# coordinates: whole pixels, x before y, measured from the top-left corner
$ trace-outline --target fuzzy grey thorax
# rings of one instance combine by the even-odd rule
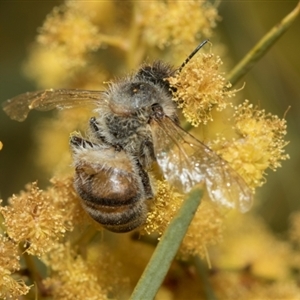
[[[150,161],[154,159],[154,153],[151,128],[150,123],[155,114],[154,107],[159,106],[164,114],[175,121],[177,117],[175,104],[172,100],[171,93],[168,89],[164,81],[160,79],[161,84],[154,82],[151,75],[154,70],[146,66],[133,76],[129,76],[122,80],[111,84],[106,93],[105,100],[110,108],[109,112],[99,115],[97,120],[103,130],[105,142],[114,145],[120,145],[126,151],[137,157],[144,157],[141,162],[142,166],[148,165]],[[165,75],[169,74],[170,70],[166,69]]]

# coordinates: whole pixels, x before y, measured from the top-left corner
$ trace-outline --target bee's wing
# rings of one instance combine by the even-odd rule
[[[204,181],[211,200],[227,207],[233,207],[245,212],[249,210],[252,204],[252,192],[240,175],[235,171],[220,157],[216,153],[173,122],[170,118],[164,117],[163,121],[155,121],[152,127],[154,146],[156,157],[166,179],[176,188],[184,192],[190,191],[194,185]]]
[[[98,105],[101,101],[101,96],[103,92],[99,91],[78,90],[74,89],[60,89],[56,90],[51,89],[47,90],[32,92],[25,93],[8,100],[3,104],[3,109],[7,114],[11,118],[20,122],[25,120],[29,112],[33,109],[43,111],[47,111],[56,108],[62,109],[65,108],[70,108],[76,106],[92,104],[93,105]]]

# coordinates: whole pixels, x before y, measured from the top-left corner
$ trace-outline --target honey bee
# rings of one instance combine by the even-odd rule
[[[4,103],[4,110],[13,120],[24,121],[31,109],[44,111],[56,108],[62,109],[87,104],[93,104],[95,116],[90,118],[88,139],[78,134],[70,135],[70,145],[75,171],[74,186],[81,199],[82,206],[92,218],[109,230],[115,232],[128,232],[142,225],[146,220],[149,205],[155,194],[150,174],[154,163],[158,164],[166,180],[175,188],[184,193],[188,192],[198,183],[205,183],[208,194],[211,200],[230,208],[236,208],[243,212],[247,211],[252,203],[252,192],[241,177],[220,157],[212,150],[180,127],[175,103],[172,99],[172,91],[167,79],[180,71],[207,41],[205,41],[195,49],[177,70],[162,61],[142,65],[135,73],[113,83],[104,91],[94,91],[70,89],[46,90],[22,94]]]

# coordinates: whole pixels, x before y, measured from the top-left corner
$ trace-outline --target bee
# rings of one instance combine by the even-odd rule
[[[152,166],[157,163],[165,179],[175,188],[183,193],[188,193],[196,184],[205,183],[210,199],[224,206],[238,209],[242,212],[248,211],[252,203],[252,192],[241,177],[220,157],[212,150],[180,127],[175,103],[172,99],[172,89],[166,79],[180,71],[207,41],[203,41],[188,57],[178,70],[161,61],[156,61],[151,64],[144,64],[134,73],[109,85],[106,91],[96,91],[69,89],[52,89],[21,94],[4,103],[4,110],[13,120],[24,121],[31,109],[46,111],[56,108],[60,109],[89,104],[94,105],[94,116],[89,119],[89,133],[86,138],[78,134],[71,135],[70,144],[75,172],[74,179],[74,187],[80,197],[82,205],[88,214],[105,228],[114,232],[128,232],[140,226],[146,221],[149,205],[155,194],[150,174]]]

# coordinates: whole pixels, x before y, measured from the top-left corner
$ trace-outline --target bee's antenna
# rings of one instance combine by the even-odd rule
[[[196,47],[191,54],[187,57],[178,70],[178,72],[182,72],[181,71],[185,65],[189,62],[196,53],[210,40],[206,39],[208,40],[205,40]]]

